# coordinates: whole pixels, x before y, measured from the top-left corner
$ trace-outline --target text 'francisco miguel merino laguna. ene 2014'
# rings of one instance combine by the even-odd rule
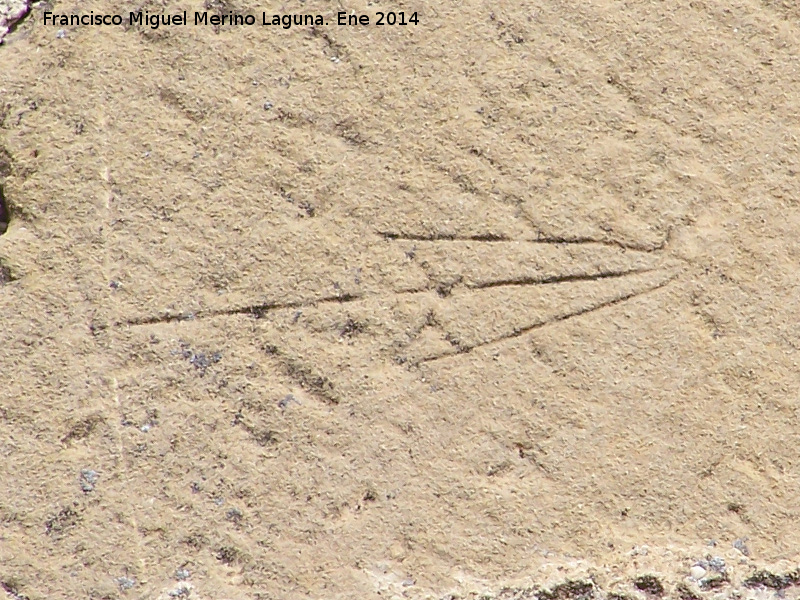
[[[193,22],[188,20],[187,11],[174,14],[153,14],[139,11],[129,13],[127,24],[131,26],[145,26],[156,29],[162,26],[184,26],[190,24],[197,26],[221,26],[270,25],[288,29],[293,26],[319,26],[328,24],[321,14],[269,14],[262,12],[260,22],[254,14],[239,14],[231,12],[224,14],[203,12],[193,12]],[[124,25],[126,20],[119,14],[63,14],[44,12],[44,24],[63,27],[78,26]],[[364,14],[358,15],[339,12],[336,16],[335,25],[398,25],[419,24],[417,13],[393,12],[385,13],[377,12],[374,18]]]

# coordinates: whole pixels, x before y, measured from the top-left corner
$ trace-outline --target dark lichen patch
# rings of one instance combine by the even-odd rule
[[[512,466],[511,462],[506,460],[496,464],[490,466],[487,471],[487,475],[490,477],[500,475],[508,471]]]
[[[4,179],[10,176],[12,171],[12,157],[8,151],[0,145],[0,235],[6,232],[9,223],[11,219],[11,210],[9,204],[6,200],[2,183]]]
[[[529,600],[536,599],[537,597],[538,588],[534,587],[524,588],[511,588],[507,587],[501,589],[498,595],[496,596],[496,600]],[[446,596],[441,600],[445,600],[449,596]],[[449,597],[455,599],[454,595]]]
[[[344,323],[339,327],[339,336],[345,338],[351,338],[366,331],[366,325],[349,317],[348,317]]]
[[[541,600],[588,600],[594,598],[595,592],[594,586],[591,582],[583,581],[566,581],[565,583],[557,585],[550,590],[544,590],[539,592],[537,597]]]
[[[4,590],[9,596],[15,600],[29,600],[29,597],[20,592],[21,584],[16,578],[8,578],[0,581],[0,589]]]
[[[10,221],[10,211],[4,195],[3,188],[0,184],[0,235],[6,232],[8,225]]]
[[[737,514],[742,514],[746,508],[741,503],[735,502],[727,502],[726,509],[730,512]]]
[[[450,296],[452,292],[453,284],[439,283],[436,287],[436,292],[438,296],[442,298],[446,298]]]
[[[691,590],[691,588],[685,583],[680,583],[676,588],[675,593],[678,600],[701,600],[699,596]]]
[[[234,547],[230,546],[224,546],[219,548],[216,554],[217,560],[227,565],[231,565],[243,562],[244,557],[241,551]]]
[[[636,589],[637,589],[653,596],[663,596],[665,591],[664,587],[660,580],[655,575],[645,575],[635,578],[633,582]]]
[[[242,512],[237,508],[234,507],[228,510],[225,519],[237,525],[241,524],[243,520],[244,516]]]
[[[98,425],[104,423],[104,418],[100,415],[92,415],[90,416],[75,422],[70,426],[69,430],[62,438],[62,443],[68,444],[76,440],[81,440],[89,437],[96,429]]]
[[[316,214],[316,208],[312,204],[307,201],[303,200],[297,204],[298,208],[303,211],[304,214],[309,217],[314,217]]]
[[[8,266],[3,263],[2,259],[0,259],[0,285],[2,285],[16,280],[16,278],[11,270]]]
[[[216,352],[207,354],[204,352],[196,352],[185,342],[181,341],[180,344],[182,357],[190,362],[198,371],[201,377],[204,376],[208,368],[222,359],[222,355],[220,352]]]
[[[12,171],[12,159],[11,155],[6,148],[0,146],[0,178],[6,178],[10,176]]]
[[[68,506],[61,509],[58,513],[47,520],[45,524],[46,533],[51,536],[58,537],[65,533],[68,530],[76,526],[80,521],[80,515],[76,508],[77,505],[73,504],[73,506]]]
[[[208,545],[208,540],[204,534],[199,532],[195,532],[190,534],[182,540],[184,544],[195,550],[199,550],[207,545]]]
[[[792,572],[782,575],[778,575],[762,570],[753,575],[745,580],[744,585],[749,588],[763,587],[775,590],[782,590],[791,586],[800,585],[800,570],[796,570]]]
[[[264,447],[278,443],[278,440],[276,432],[269,429],[261,429],[245,423],[241,423],[243,428],[259,446]]]
[[[708,590],[717,589],[726,585],[730,582],[728,575],[724,573],[714,576],[705,578],[700,581],[700,585],[703,590]]]

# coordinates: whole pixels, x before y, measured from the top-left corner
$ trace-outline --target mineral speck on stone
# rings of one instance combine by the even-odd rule
[[[723,558],[718,556],[708,557],[708,566],[713,570],[719,573],[726,573],[726,566],[725,562]]]
[[[180,354],[186,359],[199,371],[201,376],[205,375],[207,369],[213,364],[217,363],[222,359],[222,355],[220,352],[216,352],[209,354],[202,352],[195,352],[186,342],[180,342]]]
[[[746,544],[747,538],[736,539],[733,543],[733,547],[739,551],[745,556],[750,556],[750,552]]]
[[[13,25],[23,17],[29,10],[29,0],[0,0],[0,43],[2,43],[3,39]]]
[[[80,486],[83,492],[87,493],[91,492],[95,489],[95,485],[98,479],[99,475],[97,472],[91,469],[82,469],[80,477]]]
[[[278,401],[278,407],[282,410],[286,409],[291,403],[296,403],[297,405],[301,405],[301,402],[292,394],[287,394],[285,397]]]
[[[119,586],[121,590],[125,591],[130,589],[134,587],[136,583],[134,579],[127,577],[120,577],[115,580]]]
[[[191,593],[191,587],[186,584],[183,584],[168,592],[168,595],[173,598],[188,597]]]

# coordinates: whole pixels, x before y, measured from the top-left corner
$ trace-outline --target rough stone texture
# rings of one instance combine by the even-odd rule
[[[94,27],[43,26],[39,4],[0,48],[0,168],[11,217],[0,247],[0,584],[10,597],[45,598],[476,598],[487,594],[559,600],[597,596],[641,598],[796,595],[800,521],[800,284],[800,30],[793,2],[546,0],[507,2],[403,2],[421,18],[415,27]],[[182,10],[175,2],[53,1],[54,13]],[[338,2],[307,0],[257,8],[322,14],[334,21]],[[186,10],[239,11],[247,2],[190,0]],[[390,10],[383,2],[342,3],[348,11]]]

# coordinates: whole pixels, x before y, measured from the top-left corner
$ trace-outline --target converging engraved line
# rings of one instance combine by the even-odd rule
[[[622,271],[604,271],[592,274],[577,274],[557,275],[546,277],[527,277],[490,281],[465,285],[470,289],[485,289],[497,287],[535,285],[546,285],[571,282],[592,281],[597,281],[605,279],[621,278],[631,275],[651,273],[660,269],[648,268],[646,269],[634,269]]]
[[[192,312],[171,313],[135,318],[114,322],[113,327],[128,326],[142,326],[174,322],[189,321],[218,316],[250,315],[258,319],[273,311],[316,306],[322,304],[341,304],[382,296],[378,294],[359,295],[345,294],[342,295],[290,302],[280,302],[262,303],[238,307],[215,309]],[[551,285],[561,283],[598,280],[616,278],[656,271],[658,269],[638,269],[634,270],[601,272],[594,274],[582,274],[560,275],[545,277],[531,277],[466,284],[467,289],[476,290],[510,286],[541,285]],[[410,295],[434,291],[440,283],[435,281],[425,287],[394,291],[391,295]],[[103,325],[95,324],[94,329],[105,329]]]
[[[168,313],[164,314],[132,318],[114,322],[112,327],[129,326],[142,326],[174,322],[189,321],[219,316],[247,315],[260,318],[273,311],[311,307],[323,304],[342,304],[382,296],[382,294],[342,294],[323,298],[283,302],[268,302],[236,307],[203,310],[195,312]],[[562,283],[589,281],[598,281],[606,279],[622,278],[633,275],[650,273],[659,270],[655,268],[635,269],[623,271],[602,271],[597,273],[556,275],[544,277],[523,277],[464,284],[468,290],[479,290],[500,287],[523,286],[529,285],[534,286],[552,285]],[[433,281],[426,287],[392,291],[390,295],[410,295],[434,291],[441,282]],[[108,325],[95,323],[91,326],[93,331],[106,329]]]
[[[619,304],[635,297],[653,292],[666,286],[679,277],[681,273],[677,273],[664,281],[644,290],[630,292],[613,299],[595,304],[558,316],[520,328],[516,329],[510,333],[486,340],[473,345],[461,345],[454,351],[419,359],[413,362],[414,365],[431,362],[454,356],[468,353],[477,348],[519,337],[531,331],[556,323],[568,320],[576,317]]]
[[[348,294],[336,295],[317,299],[288,302],[279,302],[263,303],[238,307],[205,310],[195,312],[169,313],[165,314],[131,319],[115,322],[113,326],[133,326],[148,325],[180,321],[186,321],[217,316],[250,315],[260,319],[267,313],[276,310],[298,308],[330,303],[345,303],[363,299],[364,296]]]

